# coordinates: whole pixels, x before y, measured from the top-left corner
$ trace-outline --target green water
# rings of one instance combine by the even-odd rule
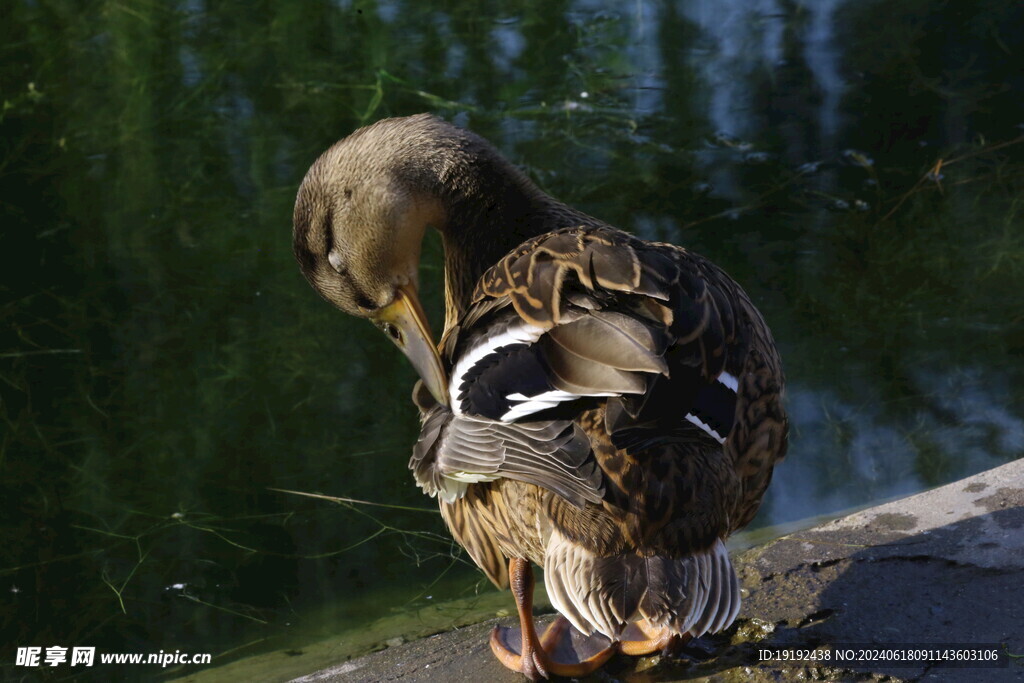
[[[484,2],[134,2],[7,1],[0,24],[0,515],[0,662],[12,677],[15,646],[92,645],[105,652],[201,651],[229,658],[282,647],[487,587],[450,541],[405,467],[419,425],[408,397],[414,373],[375,329],[332,310],[303,281],[290,252],[291,204],[305,169],[326,146],[359,126],[385,116],[431,111],[486,135],[550,193],[641,236],[679,242],[714,259],[746,287],[776,332],[788,375],[793,445],[769,492],[756,526],[789,522],[940,484],[1024,455],[1024,103],[1024,8],[1017,1],[905,2],[527,2],[512,11]],[[428,308],[439,322],[439,242],[430,238],[424,269]],[[398,506],[338,505],[273,489],[323,493]],[[103,677],[146,678],[152,671],[107,668]]]

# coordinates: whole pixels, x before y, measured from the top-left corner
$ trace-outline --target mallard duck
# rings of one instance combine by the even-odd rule
[[[676,646],[687,638],[724,629],[735,620],[740,606],[740,588],[723,540],[752,519],[787,443],[782,370],[771,332],[747,295],[722,269],[684,247],[641,240],[549,197],[481,137],[428,114],[379,121],[339,141],[314,162],[299,187],[294,213],[294,251],[303,273],[316,291],[342,311],[372,321],[404,352],[420,376],[414,395],[423,426],[409,465],[420,488],[437,499],[447,528],[489,579],[500,588],[511,586],[519,612],[520,632],[495,628],[490,648],[504,664],[534,680],[551,675],[581,675],[599,668],[612,653],[643,654]],[[436,345],[417,295],[420,246],[428,226],[440,231],[444,245],[445,323],[441,343]],[[533,564],[542,566],[548,596],[561,617],[539,638],[532,618]],[[574,659],[553,653],[572,632],[569,625],[598,644]]]

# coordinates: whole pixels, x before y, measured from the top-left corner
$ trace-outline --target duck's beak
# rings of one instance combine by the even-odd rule
[[[408,358],[423,381],[425,386],[437,401],[443,405],[449,405],[447,383],[447,378],[437,348],[433,341],[428,322],[417,295],[415,287],[410,284],[398,288],[396,296],[392,303],[377,311],[370,317],[371,321],[389,337]]]

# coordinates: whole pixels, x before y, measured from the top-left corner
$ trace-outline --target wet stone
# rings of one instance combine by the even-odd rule
[[[874,519],[874,523],[887,529],[894,530],[908,530],[916,528],[917,524],[917,519],[914,515],[897,513],[886,513],[878,515]]]

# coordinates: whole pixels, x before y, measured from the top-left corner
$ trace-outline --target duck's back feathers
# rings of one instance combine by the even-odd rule
[[[659,416],[658,429],[665,429],[664,421],[687,421],[722,443],[734,424],[738,382],[750,349],[771,342],[763,322],[744,294],[727,275],[702,258],[673,245],[648,243],[611,228],[572,228],[540,236],[517,248],[484,274],[477,286],[473,303],[458,327],[448,332],[442,345],[452,367],[450,388],[453,411],[508,422],[520,421],[583,398],[611,398],[618,427],[636,419],[658,384],[662,399],[671,400],[670,412]]]

